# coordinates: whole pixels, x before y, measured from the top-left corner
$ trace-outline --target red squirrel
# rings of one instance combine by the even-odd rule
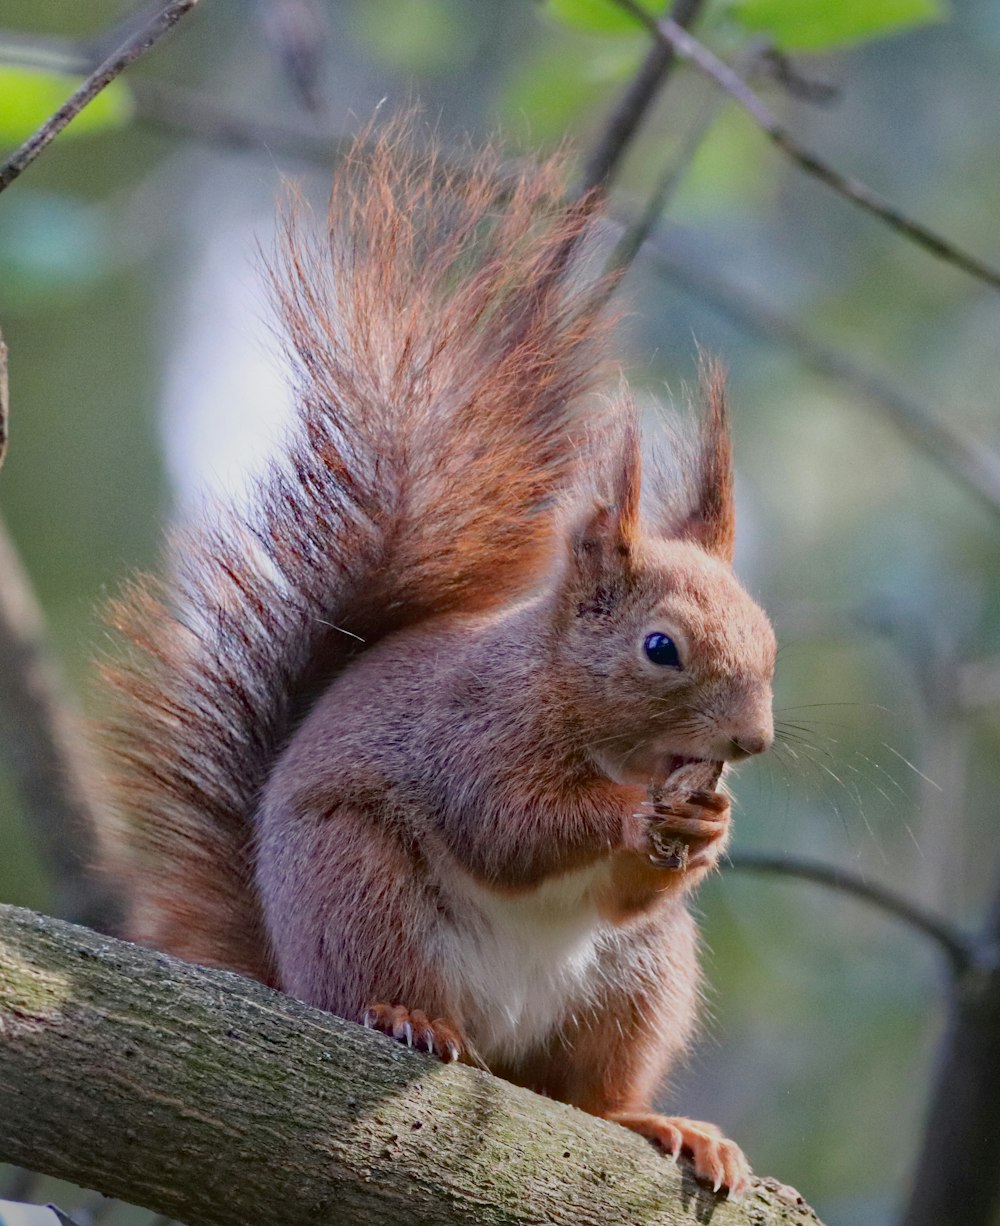
[[[673,480],[648,480],[642,511],[638,415],[626,392],[600,396],[610,327],[586,259],[600,206],[595,197],[566,206],[558,162],[510,175],[491,151],[456,169],[415,146],[405,124],[357,145],[336,174],[327,227],[309,238],[294,208],[287,219],[275,282],[296,381],[297,408],[287,447],[258,484],[251,513],[228,510],[174,537],[165,580],[140,580],[116,603],[114,618],[130,649],[108,673],[114,703],[106,745],[115,816],[104,833],[107,859],[126,892],[128,935],[198,963],[234,969],[444,1060],[463,1060],[639,1132],[672,1156],[687,1155],[700,1179],[738,1196],[749,1184],[744,1154],[712,1125],[655,1113],[652,1096],[695,1029],[699,979],[695,928],[685,900],[718,860],[729,838],[730,801],[716,786],[724,765],[766,750],[772,738],[771,685],[776,646],[769,620],[734,578],[732,468],[722,374],[709,370],[699,439]]]

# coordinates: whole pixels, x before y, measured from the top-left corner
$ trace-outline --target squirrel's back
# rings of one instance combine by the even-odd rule
[[[531,588],[549,557],[560,499],[579,477],[591,436],[609,428],[606,408],[581,409],[581,399],[602,374],[600,295],[587,292],[581,256],[592,222],[593,200],[566,205],[558,163],[511,175],[492,151],[449,165],[432,150],[418,150],[411,124],[401,123],[359,139],[336,173],[327,222],[306,228],[299,205],[288,209],[274,279],[298,395],[289,445],[260,480],[248,514],[222,507],[209,523],[173,534],[162,578],[137,580],[113,606],[112,620],[125,646],[104,672],[112,699],[104,740],[114,807],[102,834],[105,863],[126,890],[128,935],[192,960],[274,980],[253,880],[251,816],[274,762],[316,697],[360,651],[433,613],[488,610]]]

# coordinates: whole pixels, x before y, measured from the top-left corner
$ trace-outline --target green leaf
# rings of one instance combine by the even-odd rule
[[[871,39],[915,26],[948,19],[946,0],[732,0],[730,12],[746,29],[771,36],[778,47],[790,51],[819,51]]]
[[[79,85],[79,78],[17,67],[0,67],[0,141],[12,145],[21,143],[63,105]],[[116,80],[112,82],[87,105],[70,123],[61,136],[78,136],[124,126],[132,116],[132,97],[124,83]]]
[[[635,32],[639,27],[636,18],[612,0],[545,0],[544,11],[561,23],[576,28],[594,32],[607,33]],[[655,16],[663,15],[665,7],[664,0],[637,0],[640,6]]]

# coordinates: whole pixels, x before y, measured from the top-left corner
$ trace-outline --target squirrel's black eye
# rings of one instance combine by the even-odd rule
[[[683,668],[676,645],[670,637],[660,632],[652,632],[645,638],[643,646],[646,656],[654,665],[679,669]]]

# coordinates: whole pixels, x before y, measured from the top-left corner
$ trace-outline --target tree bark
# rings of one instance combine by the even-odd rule
[[[240,1226],[249,1221],[364,1225],[396,1220],[414,1226],[553,1224],[559,1226],[758,1226],[817,1226],[817,1218],[794,1192],[773,1181],[758,1181],[740,1205],[719,1199],[633,1133],[470,1068],[447,1066],[233,973],[210,971],[25,910],[0,905],[0,1159],[43,1171],[200,1226]]]

